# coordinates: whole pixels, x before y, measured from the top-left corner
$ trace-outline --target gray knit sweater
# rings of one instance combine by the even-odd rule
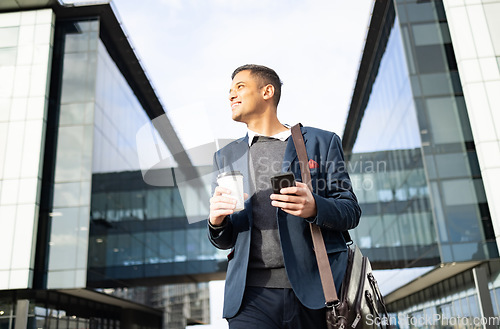
[[[283,257],[277,225],[276,208],[271,205],[270,196],[272,192],[270,181],[270,177],[281,172],[281,168],[287,142],[265,136],[257,136],[250,148],[249,166],[250,168],[252,191],[254,191],[252,198],[253,224],[251,238],[251,244],[247,285],[272,288],[291,288],[285,269]]]

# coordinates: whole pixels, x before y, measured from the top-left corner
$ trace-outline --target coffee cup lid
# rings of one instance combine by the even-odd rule
[[[220,173],[217,177],[217,179],[227,176],[244,176],[240,173],[242,172],[236,171],[227,171],[229,172]]]

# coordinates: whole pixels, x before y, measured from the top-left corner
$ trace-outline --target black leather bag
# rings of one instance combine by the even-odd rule
[[[380,290],[372,272],[371,265],[367,257],[363,256],[361,252],[357,246],[351,245],[348,250],[348,264],[345,276],[342,285],[342,289],[338,301],[332,303],[327,309],[327,324],[329,329],[356,328],[361,328],[365,329],[374,328],[389,328],[389,316]]]
[[[326,303],[326,320],[328,329],[358,329],[389,328],[389,316],[381,293],[372,272],[371,265],[367,257],[363,256],[358,247],[352,244],[348,248],[348,266],[342,284],[340,298],[337,294],[321,230],[316,224],[311,223],[310,228]],[[312,192],[311,178],[305,145],[299,123],[291,128],[293,141],[297,152],[301,171],[302,180]],[[347,231],[343,233],[347,240],[352,241]]]

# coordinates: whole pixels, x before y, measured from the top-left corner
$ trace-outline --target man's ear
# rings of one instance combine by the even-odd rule
[[[264,100],[268,100],[272,98],[274,96],[275,90],[274,86],[271,84],[269,84],[262,88],[263,96]]]

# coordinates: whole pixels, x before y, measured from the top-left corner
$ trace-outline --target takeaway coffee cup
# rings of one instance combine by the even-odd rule
[[[244,209],[244,203],[243,180],[243,175],[238,171],[231,171],[229,172],[225,172],[218,175],[217,180],[218,185],[231,191],[231,194],[222,194],[226,196],[233,198],[237,200],[236,207],[233,211],[240,211]]]

